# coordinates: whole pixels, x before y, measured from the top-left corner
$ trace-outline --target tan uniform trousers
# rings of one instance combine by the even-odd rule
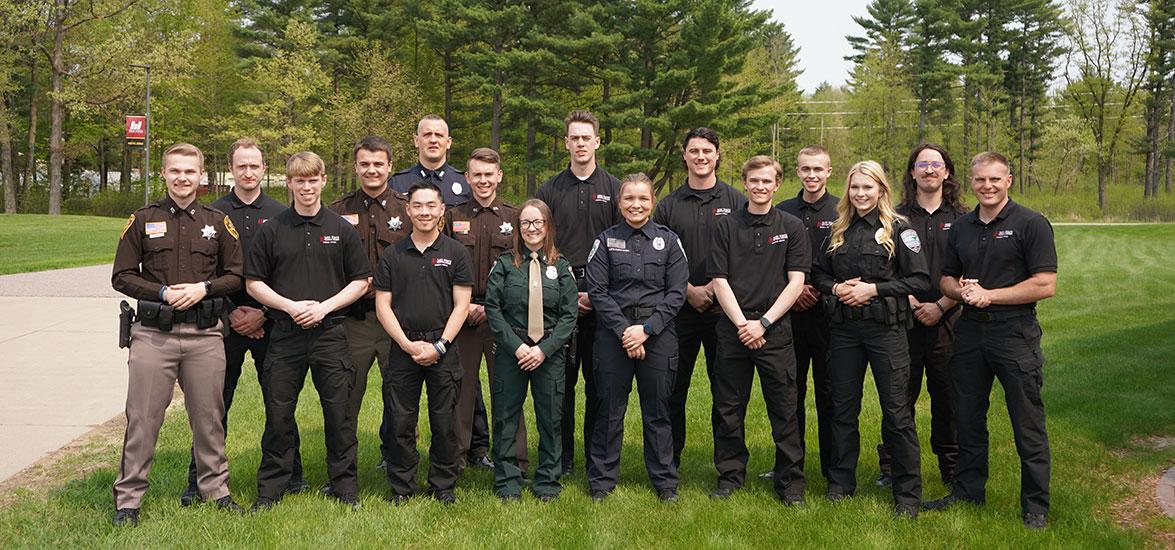
[[[454,343],[458,351],[462,374],[454,422],[460,460],[464,462],[471,446],[475,403],[477,396],[476,386],[480,376],[480,368],[484,357],[491,385],[493,379],[495,341],[488,320],[475,327],[463,325]],[[520,415],[516,441],[516,454],[519,468],[526,473],[529,464],[527,450],[526,429],[523,415]],[[494,390],[491,386],[489,394],[493,400]]]
[[[220,326],[200,330],[193,324],[176,324],[169,333],[137,323],[133,325],[128,365],[129,380],[125,414],[127,422],[119,475],[113,487],[116,508],[139,508],[148,487],[148,478],[160,429],[177,380],[183,392],[192,436],[198,488],[205,498],[215,500],[229,495],[229,473],[225,450],[223,387],[225,372],[225,354]]]
[[[358,415],[366,392],[370,368],[377,359],[382,368],[387,366],[388,356],[393,342],[378,320],[375,312],[368,312],[364,320],[358,320],[350,317],[344,318],[344,328],[356,375],[356,379],[352,391],[350,400],[349,417],[357,423]]]

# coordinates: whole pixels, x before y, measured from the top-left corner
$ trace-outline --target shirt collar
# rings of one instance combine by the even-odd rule
[[[618,232],[619,236],[626,240],[638,232],[639,232],[648,238],[652,238],[652,221],[648,220],[641,228],[634,228],[627,223],[627,221],[622,221],[618,226]]]
[[[488,212],[498,215],[502,204],[500,197],[496,196],[489,206],[484,207],[479,203],[477,202],[476,198],[472,198],[468,203],[470,206],[472,215],[476,217],[479,213]]]
[[[394,246],[398,247],[397,249],[402,252],[415,252],[421,255],[430,250],[439,251],[441,242],[445,236],[441,234],[429,245],[425,248],[423,252],[418,250],[411,236],[411,232],[410,234],[397,242]]]
[[[320,206],[319,211],[312,217],[308,219],[304,217],[300,214],[291,206],[289,210],[293,217],[293,225],[298,226],[308,223],[317,226],[322,226],[325,219],[326,212],[334,213],[324,206]]]
[[[986,224],[980,219],[979,210],[980,206],[977,204],[974,210],[975,218],[975,223],[982,225],[989,225],[992,223],[1006,219],[1015,208],[1019,208],[1019,205],[1016,203],[1009,197],[1008,201],[1001,210],[991,221]]]
[[[704,200],[718,196],[719,193],[722,187],[726,185],[722,180],[716,179],[715,185],[710,188],[700,190],[689,187],[688,178],[681,188],[683,193],[686,197],[693,196],[700,198]]]
[[[173,217],[175,217],[182,213],[187,213],[189,217],[194,217],[194,210],[198,207],[196,199],[190,205],[189,203],[187,210],[181,209],[173,199],[168,195],[158,202],[159,207],[167,212]]]
[[[369,196],[365,191],[361,189],[356,192],[356,197],[363,203],[365,207],[369,207],[373,203],[386,210],[388,202],[394,199],[395,192],[392,189],[390,185],[387,185],[381,193],[374,197]]]
[[[804,208],[814,210],[819,210],[823,208],[826,202],[833,198],[826,188],[825,191],[817,201],[813,203],[807,201],[803,199],[804,189],[801,187],[796,196],[797,197],[800,208]]]
[[[749,202],[744,204],[742,208],[738,212],[738,214],[744,223],[748,225],[769,225],[777,209],[771,208],[765,215],[757,215],[750,213],[748,208]]]
[[[879,214],[879,208],[875,208],[864,216],[860,216],[854,212],[854,224],[858,219],[862,220],[869,225],[875,227],[880,225]]]
[[[235,209],[239,209],[245,207],[249,207],[257,209],[260,209],[265,198],[263,190],[252,203],[245,203],[238,195],[235,191],[230,191],[227,197],[227,202]]]

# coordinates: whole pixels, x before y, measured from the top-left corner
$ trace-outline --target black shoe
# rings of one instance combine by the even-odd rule
[[[381,458],[381,460],[377,466],[377,470],[385,471],[389,468],[390,464],[386,458]]]
[[[884,472],[879,474],[877,478],[875,479],[874,484],[879,487],[887,488],[892,486],[892,480],[891,476],[886,474]]]
[[[225,496],[216,500],[216,505],[218,509],[234,513],[243,514],[245,511],[239,504],[234,501],[230,495]]]
[[[570,475],[573,471],[573,464],[564,464],[560,472],[560,478]]]
[[[121,508],[123,509],[118,509],[112,519],[112,524],[115,526],[122,526],[126,525],[135,526],[138,524],[138,508]]]
[[[775,476],[774,470],[770,470],[759,474],[758,478],[765,480],[773,480]]]
[[[329,483],[321,488],[319,492],[322,496],[329,497],[334,497],[333,486]]]
[[[521,498],[520,494],[516,493],[512,493],[510,494],[506,494],[498,495],[499,499],[504,503],[515,502],[520,502]]]
[[[805,503],[805,499],[803,495],[799,494],[800,495],[785,495],[778,497],[783,504],[788,507],[801,506]]]
[[[389,497],[389,501],[395,506],[402,506],[408,504],[412,495],[404,494],[394,494]]]
[[[596,491],[592,491],[590,495],[591,500],[596,503],[600,503],[604,501],[608,497],[610,493],[607,491],[598,490]]]
[[[1036,530],[1042,530],[1047,528],[1049,522],[1046,514],[1028,513],[1023,513],[1023,524],[1028,528]]]
[[[259,496],[249,510],[250,513],[256,513],[270,509],[275,505],[275,500],[268,497]]]
[[[432,494],[433,498],[445,506],[449,506],[454,504],[456,500],[456,497],[454,492],[450,490],[445,490],[443,491],[437,491]]]
[[[735,487],[718,487],[711,492],[709,496],[713,499],[722,500],[726,500],[739,488]]]
[[[560,497],[560,493],[545,493],[537,495],[538,500],[545,502],[550,502],[555,500]]]
[[[201,493],[196,485],[188,485],[187,487],[180,497],[180,502],[182,507],[188,507],[197,504],[203,500]]]
[[[658,492],[658,497],[662,502],[669,503],[674,503],[678,501],[678,494],[676,489],[664,489],[659,491]]]
[[[349,506],[353,510],[357,510],[359,507],[359,500],[357,495],[351,494],[346,494],[344,495],[332,495],[335,500],[342,504]]]
[[[849,498],[850,495],[838,489],[830,489],[826,495],[826,499],[831,502],[839,502]]]
[[[923,503],[922,508],[927,511],[941,511],[953,507],[957,504],[979,504],[979,503],[966,499],[958,497],[952,494],[949,494],[940,499]]]
[[[310,489],[309,483],[305,481],[305,479],[290,479],[284,492],[287,494],[297,494],[305,492]],[[329,487],[328,483],[327,487]]]
[[[483,455],[479,457],[470,460],[469,465],[470,467],[488,470],[494,470],[494,462],[487,456]]]
[[[894,510],[894,515],[896,519],[908,519],[912,520],[917,518],[919,513],[919,507],[915,504],[904,504],[900,503],[895,505]]]

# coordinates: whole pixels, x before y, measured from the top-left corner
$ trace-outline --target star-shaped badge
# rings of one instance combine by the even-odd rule
[[[397,216],[388,220],[388,225],[389,229],[394,230],[392,231],[399,230],[403,224],[399,216]]]
[[[216,236],[216,231],[214,227],[210,225],[205,225],[201,231],[201,236],[206,239],[210,240]]]
[[[513,225],[509,222],[503,222],[499,227],[501,234],[505,235],[509,235],[513,233]]]

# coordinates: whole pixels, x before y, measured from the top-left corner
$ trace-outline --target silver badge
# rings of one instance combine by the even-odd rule
[[[456,195],[460,195],[462,191],[462,187],[460,183],[456,182],[454,183],[453,183],[451,187],[452,193]]]
[[[883,244],[884,227],[880,227],[875,233],[875,240],[877,244]]]
[[[555,266],[548,265],[545,272],[547,278],[551,280],[557,279],[558,275],[557,270]]]
[[[205,225],[201,231],[201,236],[206,239],[210,240],[216,236],[216,231],[214,227],[210,225]]]
[[[388,220],[388,225],[389,229],[394,230],[392,231],[399,230],[403,224],[399,216],[397,216]]]
[[[915,253],[919,253],[921,249],[920,240],[916,232],[912,229],[905,229],[900,236],[902,241],[908,249]]]
[[[658,236],[653,239],[652,244],[653,248],[658,251],[663,250],[665,246],[665,242],[662,237]]]
[[[503,222],[499,227],[501,234],[506,235],[511,235],[513,232],[513,227],[511,223],[507,222]]]

